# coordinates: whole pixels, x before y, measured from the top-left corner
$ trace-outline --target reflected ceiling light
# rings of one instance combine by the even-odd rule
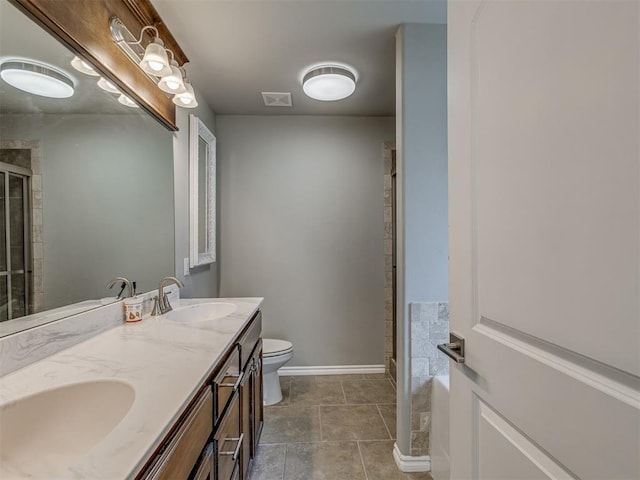
[[[14,60],[4,62],[0,67],[0,77],[6,82],[16,88],[29,93],[50,98],[70,98],[74,93],[74,85],[72,80],[66,74],[51,67],[25,60]]]
[[[171,74],[162,77],[158,83],[158,87],[165,92],[172,94],[178,94],[186,92],[186,88],[184,83],[183,76],[176,61],[173,58],[171,61]]]
[[[333,66],[329,65],[314,68],[305,74],[303,78],[303,89],[306,95],[314,99],[324,101],[334,101],[343,99],[348,97],[355,92],[356,81],[354,73],[349,69],[339,66]]]
[[[98,80],[97,84],[101,89],[106,91],[110,93],[119,94],[121,93],[119,89],[111,82],[102,77]]]
[[[188,79],[185,79],[184,86],[185,84],[185,92],[176,95],[172,98],[173,103],[181,107],[188,108],[197,108],[198,104],[195,97],[195,93],[193,88]]]
[[[118,102],[125,106],[135,108],[139,108],[137,104],[129,97],[121,93],[118,99]]]
[[[71,64],[76,70],[88,75],[95,76],[100,76],[89,63],[82,59],[77,56],[75,56],[71,62]]]

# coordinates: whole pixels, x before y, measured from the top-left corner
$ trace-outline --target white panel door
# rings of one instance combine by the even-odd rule
[[[640,479],[640,170],[639,166],[640,106],[640,2],[634,0],[514,1],[452,0],[448,6],[450,280],[451,329],[466,339],[466,363],[451,368],[451,477],[455,479]]]

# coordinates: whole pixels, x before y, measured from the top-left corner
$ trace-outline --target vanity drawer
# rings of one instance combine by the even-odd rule
[[[254,349],[261,336],[262,326],[262,315],[259,310],[249,325],[249,327],[241,337],[239,341],[240,349],[240,365],[244,368],[249,360]]]
[[[235,345],[227,360],[219,372],[214,378],[213,382],[214,396],[214,425],[218,423],[233,395],[237,392],[243,377],[240,366],[240,355],[238,345]]]
[[[213,396],[210,388],[206,388],[195,403],[191,410],[172,438],[152,469],[145,478],[151,480],[187,480],[204,447],[211,436],[213,429],[213,425],[211,412],[213,407]]]
[[[240,426],[239,395],[235,394],[232,398],[229,407],[216,432],[214,437],[215,453],[216,475],[216,480],[229,480],[233,478],[236,470],[239,470],[239,460],[243,445],[244,435],[241,431]]]

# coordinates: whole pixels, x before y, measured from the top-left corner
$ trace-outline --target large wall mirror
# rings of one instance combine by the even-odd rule
[[[0,336],[5,335],[101,305],[118,293],[105,287],[112,277],[123,276],[137,282],[138,292],[156,288],[159,279],[174,272],[173,134],[88,70],[82,71],[86,65],[70,51],[6,0],[0,0],[0,183]],[[43,91],[35,94],[16,87],[19,77],[26,79],[36,70],[51,76],[62,93]]]

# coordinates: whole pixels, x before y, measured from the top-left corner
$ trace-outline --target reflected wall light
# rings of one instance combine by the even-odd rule
[[[71,62],[71,65],[78,71],[87,75],[94,76],[99,76],[100,74],[96,72],[94,68],[88,63],[82,59],[77,56],[75,56]]]
[[[119,94],[121,93],[119,89],[111,82],[102,77],[98,80],[97,84],[101,89],[106,91],[110,93]]]
[[[70,77],[63,72],[56,69],[50,66],[27,60],[10,60],[3,62],[0,66],[0,77],[7,83],[20,90],[36,95],[52,98],[68,98],[74,95],[74,84]]]

